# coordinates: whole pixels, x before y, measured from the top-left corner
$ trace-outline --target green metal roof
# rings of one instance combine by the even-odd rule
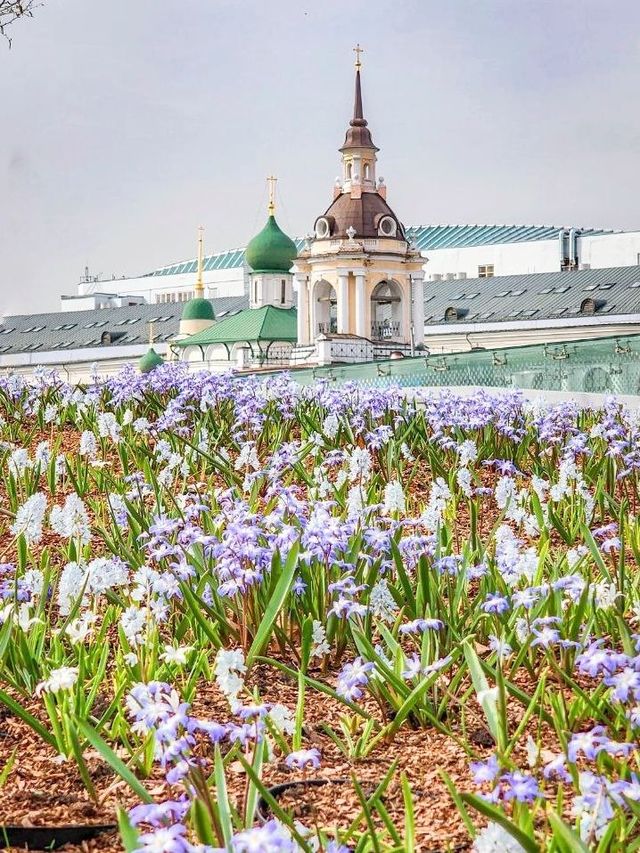
[[[483,245],[545,240],[556,238],[561,228],[557,226],[513,225],[427,225],[406,227],[407,238],[415,243],[419,250],[425,252],[430,250],[454,248],[464,248]],[[244,248],[237,248],[207,256],[204,260],[204,271],[229,269],[242,267],[245,263]],[[151,272],[146,276],[162,276],[196,272],[198,262],[194,259],[164,266]],[[594,235],[612,232],[608,229],[577,228],[581,235]],[[304,237],[294,239],[298,252],[302,249],[305,243]]]
[[[182,316],[182,320],[200,320],[215,321],[215,315],[213,307],[209,299],[197,297],[191,299],[185,304]]]
[[[245,260],[254,272],[281,272],[288,273],[298,252],[298,246],[282,230],[278,225],[274,215],[270,214],[264,228],[250,241],[245,251]]]
[[[247,309],[225,319],[206,329],[176,343],[176,346],[183,347],[195,345],[228,344],[240,342],[277,341],[297,342],[297,312],[295,308],[288,309],[278,308],[270,305],[257,309]]]
[[[163,358],[151,347],[146,354],[139,360],[139,369],[141,373],[148,373],[164,363]]]

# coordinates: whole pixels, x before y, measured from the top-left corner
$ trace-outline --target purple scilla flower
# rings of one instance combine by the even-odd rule
[[[521,802],[532,803],[541,793],[538,784],[534,777],[524,774],[519,771],[514,771],[516,772],[503,774],[501,778],[503,796],[506,801],[515,800]]]
[[[443,628],[444,624],[441,620],[433,618],[419,618],[401,625],[399,629],[399,633],[404,634],[410,634],[424,632],[428,630],[439,630]]]
[[[487,575],[488,571],[488,566],[483,563],[466,567],[465,575],[468,580],[472,580],[479,579]]]
[[[291,769],[295,768],[302,769],[310,767],[315,769],[320,766],[320,754],[319,750],[315,748],[309,749],[302,749],[292,752],[286,756],[285,761],[286,766]]]
[[[568,759],[571,763],[575,763],[581,752],[588,760],[594,760],[600,752],[605,751],[611,754],[621,751],[624,752],[633,748],[633,744],[619,744],[610,740],[606,734],[606,727],[599,725],[586,732],[573,734],[568,745],[567,754]]]
[[[329,612],[336,615],[339,618],[348,618],[355,615],[360,616],[366,615],[367,609],[364,605],[343,596],[341,596],[338,600],[334,602]]]
[[[353,662],[345,665],[339,674],[337,680],[336,691],[338,695],[351,701],[361,698],[363,692],[360,688],[368,683],[369,677],[369,673],[374,669],[374,662],[365,662],[359,655]]]
[[[187,853],[190,846],[185,836],[186,830],[182,824],[178,823],[168,827],[160,827],[151,832],[140,834],[138,841],[140,846],[135,848],[134,853]]]
[[[605,540],[601,543],[600,547],[603,552],[608,554],[614,552],[621,550],[621,540],[617,537],[612,537]]]
[[[603,674],[612,674],[618,669],[624,667],[629,660],[625,655],[601,647],[604,641],[600,639],[590,644],[576,659],[576,664],[577,668],[580,673],[594,677]]]
[[[262,704],[258,704],[241,707],[235,712],[242,720],[249,721],[263,718],[268,714],[271,707],[269,704],[264,703]]]
[[[476,785],[493,782],[500,773],[500,765],[496,756],[493,754],[489,756],[486,762],[471,762],[470,767]]]
[[[611,784],[608,789],[616,802],[620,805],[624,804],[623,797],[636,802],[640,801],[640,779],[636,773],[630,773],[630,780],[620,780]]]
[[[621,702],[625,702],[637,700],[640,695],[640,673],[630,667],[625,667],[622,671],[618,672],[603,679],[605,685],[613,688],[611,697],[614,701]]]
[[[294,581],[292,588],[293,593],[298,596],[303,594],[307,588],[307,584],[303,580],[301,577],[297,577]]]
[[[192,804],[186,796],[177,800],[169,800],[162,803],[140,804],[132,808],[129,812],[129,818],[132,825],[135,826],[142,823],[157,827],[164,825],[171,822],[181,822]]]
[[[543,777],[548,780],[571,781],[571,777],[566,768],[566,760],[564,754],[560,754],[545,765],[543,769]]]
[[[434,566],[439,573],[454,576],[458,574],[461,561],[461,557],[454,555],[448,555],[440,558],[435,561]]]
[[[199,720],[191,718],[189,722],[189,727],[192,732],[200,731],[207,735],[212,743],[219,743],[227,737],[228,733],[228,726],[217,723],[213,721]]]
[[[508,599],[498,594],[489,594],[482,606],[482,608],[485,612],[490,613],[501,614],[507,611],[510,607]]]
[[[277,819],[272,819],[260,827],[255,827],[241,832],[235,835],[232,840],[232,847],[233,853],[297,853],[299,847],[292,838],[288,830]]]
[[[496,652],[499,658],[507,657],[512,654],[513,650],[512,648],[505,640],[493,635],[489,635],[489,647],[492,651]]]
[[[405,680],[410,680],[422,674],[423,670],[419,656],[414,653],[411,657],[406,659],[405,668],[402,674]]]
[[[532,632],[535,638],[531,643],[531,647],[539,645],[546,649],[555,644],[559,641],[560,635],[558,631],[549,626],[543,626],[541,629],[533,628]]]

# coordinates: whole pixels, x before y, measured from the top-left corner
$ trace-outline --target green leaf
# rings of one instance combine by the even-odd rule
[[[404,805],[405,816],[404,829],[404,841],[406,853],[414,853],[415,849],[415,819],[413,799],[410,785],[405,772],[401,773],[401,783]]]
[[[537,842],[512,823],[504,813],[484,799],[478,795],[466,793],[461,793],[461,799],[491,820],[501,826],[529,853],[540,853],[540,849]]]
[[[6,692],[0,689],[0,702],[4,703],[11,711],[28,725],[47,743],[60,752],[59,748],[55,738],[42,724]]]
[[[505,749],[502,727],[500,723],[497,698],[494,691],[490,689],[477,653],[469,641],[465,640],[463,644],[464,655],[468,665],[476,695],[485,715],[490,732],[501,750]]]
[[[117,813],[117,820],[121,839],[126,853],[132,853],[139,848],[139,836],[137,830],[132,824],[126,811],[122,808],[118,808]]]
[[[560,847],[568,853],[589,853],[589,847],[583,842],[578,834],[562,820],[560,816],[554,811],[550,810],[547,816],[553,831],[553,837]]]
[[[215,744],[215,760],[214,769],[216,788],[216,796],[222,833],[225,845],[229,850],[234,830],[229,804],[224,765],[221,754],[219,744]]]
[[[268,642],[272,632],[274,623],[283,605],[291,587],[296,569],[299,546],[298,542],[293,545],[290,551],[267,606],[252,644],[247,655],[246,662],[247,669],[251,667],[255,659],[261,652]]]
[[[96,750],[117,775],[124,780],[143,802],[148,803],[152,803],[153,799],[146,789],[137,778],[132,771],[102,738],[88,722],[81,720],[77,720],[77,726],[82,734]]]
[[[216,844],[216,837],[211,823],[211,819],[206,807],[200,797],[195,797],[191,805],[190,815],[196,834],[200,842],[212,846]]]

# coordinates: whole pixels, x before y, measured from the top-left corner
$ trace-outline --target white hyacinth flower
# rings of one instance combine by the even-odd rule
[[[50,692],[57,693],[62,691],[71,689],[77,681],[79,672],[78,667],[69,667],[63,666],[50,672],[49,677],[37,685],[36,692],[38,695],[43,692]]]

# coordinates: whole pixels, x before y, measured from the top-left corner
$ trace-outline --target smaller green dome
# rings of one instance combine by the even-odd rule
[[[191,299],[186,303],[181,316],[182,320],[204,320],[215,321],[215,313],[212,305],[210,301],[204,298],[197,297]]]
[[[254,272],[277,272],[288,273],[298,253],[296,245],[279,227],[273,215],[271,213],[264,228],[249,243],[245,251],[245,259]]]
[[[164,364],[164,359],[151,347],[145,355],[139,360],[139,368],[140,372],[145,374],[150,372],[160,365]]]

